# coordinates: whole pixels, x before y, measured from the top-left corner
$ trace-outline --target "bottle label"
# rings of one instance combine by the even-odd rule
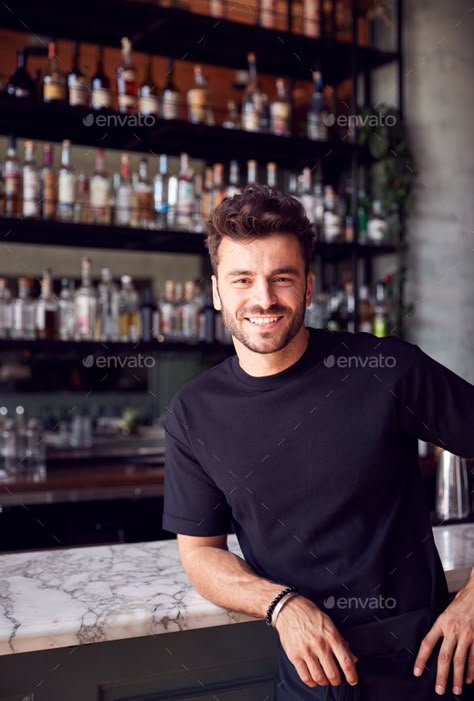
[[[131,95],[123,94],[118,95],[118,103],[120,111],[133,111],[136,106],[136,100],[135,96]]]
[[[179,93],[170,93],[163,96],[162,111],[162,117],[165,119],[179,119]]]
[[[289,135],[290,131],[289,127],[290,121],[290,108],[288,103],[282,102],[274,102],[271,107],[271,112],[272,132],[277,135]]]
[[[132,206],[132,193],[131,188],[124,186],[118,187],[116,198],[116,222],[120,225],[127,225],[130,223]]]
[[[61,172],[59,177],[58,192],[58,199],[60,204],[72,205],[75,200],[75,178],[74,173],[65,171],[67,172]]]
[[[39,183],[39,176],[36,170],[25,166],[23,174],[23,214],[26,216],[38,216],[40,208],[39,195],[40,190]]]
[[[183,217],[189,217],[192,215],[194,207],[194,193],[191,181],[181,180],[179,184],[177,210],[178,216]]]
[[[103,209],[108,206],[109,194],[109,183],[107,179],[101,176],[94,176],[91,178],[90,191],[90,202],[93,209]]]
[[[66,94],[65,87],[63,84],[51,82],[52,83],[44,83],[43,96],[44,101],[50,101],[61,100],[59,101],[65,100]]]
[[[193,88],[188,93],[188,98],[189,120],[194,123],[206,122],[206,105],[207,99],[206,90],[202,88]]]
[[[56,210],[55,197],[56,199],[56,177],[54,171],[48,169],[43,175],[43,216],[47,218],[55,216]]]
[[[139,112],[143,114],[150,114],[159,115],[159,102],[157,96],[147,96],[145,97],[141,97],[139,101]]]
[[[89,102],[89,92],[88,88],[86,84],[80,81],[76,81],[76,82],[69,86],[69,104],[72,106],[88,106]]]
[[[252,106],[244,110],[242,117],[242,129],[249,131],[259,131],[259,113],[255,106]]]
[[[5,195],[10,196],[15,195],[19,193],[20,185],[20,173],[16,165],[10,166],[8,160],[5,164],[5,170],[4,174],[5,178]]]
[[[92,91],[91,102],[91,107],[94,109],[101,109],[110,107],[110,91],[105,88],[97,88]]]

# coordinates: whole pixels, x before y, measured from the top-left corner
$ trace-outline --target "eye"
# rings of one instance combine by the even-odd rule
[[[250,281],[249,280],[248,278],[240,278],[242,279],[233,280],[234,284],[244,284]]]
[[[292,282],[291,278],[285,277],[277,277],[279,278],[275,278],[275,281],[289,282],[290,283]]]

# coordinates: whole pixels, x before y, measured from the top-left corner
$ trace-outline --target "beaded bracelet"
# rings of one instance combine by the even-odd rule
[[[265,620],[266,624],[270,626],[272,625],[272,615],[275,607],[282,598],[287,594],[291,592],[296,592],[296,588],[294,586],[290,586],[281,591],[274,599],[270,604],[267,610]]]

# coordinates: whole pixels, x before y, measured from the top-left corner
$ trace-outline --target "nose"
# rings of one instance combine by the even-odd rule
[[[254,304],[258,304],[266,311],[273,305],[278,303],[278,297],[270,281],[263,279],[257,279],[252,290],[252,300]]]

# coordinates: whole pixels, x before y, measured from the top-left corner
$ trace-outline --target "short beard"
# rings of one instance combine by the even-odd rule
[[[303,303],[295,310],[289,326],[281,336],[275,335],[268,339],[263,339],[259,342],[255,342],[245,331],[241,326],[248,322],[244,319],[241,321],[235,319],[233,315],[228,312],[222,304],[222,316],[223,322],[229,333],[247,348],[253,352],[263,354],[267,354],[277,352],[286,347],[298,333],[304,324],[305,311],[306,285],[302,299]]]

